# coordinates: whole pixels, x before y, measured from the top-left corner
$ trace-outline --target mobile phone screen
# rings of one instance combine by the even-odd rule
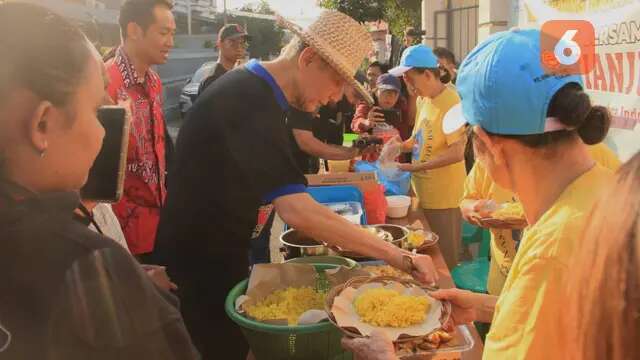
[[[81,190],[81,195],[83,199],[104,202],[117,202],[121,198],[123,189],[129,133],[129,122],[124,108],[116,106],[103,106],[98,111],[98,119],[104,128],[105,132],[102,147],[90,171],[87,182]]]

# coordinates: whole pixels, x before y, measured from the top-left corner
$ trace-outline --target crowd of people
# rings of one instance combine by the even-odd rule
[[[102,58],[80,29],[46,7],[20,2],[0,2],[0,168],[0,272],[5,275],[0,294],[0,359],[244,359],[250,351],[239,329],[224,313],[224,300],[231,288],[248,276],[250,265],[269,261],[269,235],[275,212],[289,225],[321,241],[382,260],[430,285],[439,279],[431,257],[406,252],[349,223],[307,195],[305,174],[318,173],[321,160],[377,159],[378,148],[343,147],[343,131],[396,140],[398,169],[412,173],[412,188],[432,230],[439,235],[442,254],[450,269],[460,262],[462,219],[482,227],[488,203],[521,203],[529,226],[523,231],[491,228],[491,264],[486,295],[455,289],[434,291],[433,296],[453,304],[451,326],[478,321],[492,324],[483,349],[485,359],[628,359],[640,356],[637,344],[639,299],[640,153],[623,165],[603,142],[611,121],[607,109],[592,104],[579,76],[546,74],[540,63],[540,33],[536,30],[512,30],[493,35],[473,50],[459,66],[450,50],[415,44],[421,33],[408,28],[401,57],[394,68],[372,61],[364,73],[357,71],[372,49],[371,35],[360,23],[337,11],[325,11],[305,30],[283,19],[279,23],[295,35],[275,60],[241,63],[251,38],[240,25],[225,25],[218,34],[219,60],[202,84],[173,147],[163,112],[162,81],[152,67],[167,62],[177,27],[169,0],[125,0],[118,16],[122,43]],[[111,205],[81,194],[105,136],[98,110],[113,104],[125,108],[130,121],[122,198]],[[366,339],[344,339],[343,346],[365,359],[396,360],[392,342],[379,332]],[[468,175],[464,162],[467,143],[473,148],[475,162]]]

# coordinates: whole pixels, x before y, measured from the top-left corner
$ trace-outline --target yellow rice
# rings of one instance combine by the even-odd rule
[[[279,290],[269,295],[254,305],[248,305],[245,309],[248,315],[260,321],[286,319],[289,325],[297,325],[298,319],[304,312],[313,309],[323,309],[325,295],[316,291],[310,287],[294,288],[290,287],[284,290]]]
[[[403,295],[397,291],[389,289],[379,288],[365,290],[354,302],[355,311],[360,317],[362,321],[374,326],[385,327],[406,327],[415,325],[423,322],[430,307],[429,301],[426,297],[407,295]]]
[[[505,204],[502,208],[492,213],[491,216],[496,219],[502,220],[513,219],[519,219],[524,218],[524,210],[521,203],[516,202],[514,203],[509,203]]]

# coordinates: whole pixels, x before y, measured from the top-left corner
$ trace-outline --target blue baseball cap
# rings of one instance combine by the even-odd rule
[[[393,90],[399,92],[401,91],[401,83],[399,78],[387,73],[379,76],[376,82],[376,88],[382,90]]]
[[[567,128],[556,119],[547,117],[548,107],[552,98],[557,91],[568,83],[584,84],[580,75],[565,75],[549,73],[542,66],[540,44],[541,32],[535,29],[522,30],[514,29],[492,35],[471,51],[464,60],[457,74],[456,87],[462,102],[448,111],[443,120],[443,131],[448,135],[466,124],[478,125],[490,133],[506,135],[530,135],[565,129]]]
[[[400,61],[400,65],[390,70],[389,69],[389,74],[398,77],[402,76],[407,71],[413,68],[437,68],[439,63],[437,58],[430,47],[420,44],[406,48],[403,53]]]

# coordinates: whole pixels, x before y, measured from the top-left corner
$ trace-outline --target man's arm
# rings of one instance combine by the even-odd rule
[[[293,134],[298,145],[303,152],[316,157],[328,160],[350,160],[358,155],[358,150],[355,148],[327,144],[319,140],[313,135],[312,131],[297,129],[293,129]]]
[[[388,242],[382,240],[358,226],[355,226],[342,217],[334,213],[328,208],[314,201],[308,193],[296,193],[275,198],[273,202],[277,212],[287,224],[313,238],[325,242],[330,245],[356,252],[360,254],[382,260],[397,268],[411,273],[420,281],[427,283],[434,283],[437,279],[437,273],[430,257],[425,255],[418,255],[413,258],[414,270],[409,269],[406,260],[411,254]]]

